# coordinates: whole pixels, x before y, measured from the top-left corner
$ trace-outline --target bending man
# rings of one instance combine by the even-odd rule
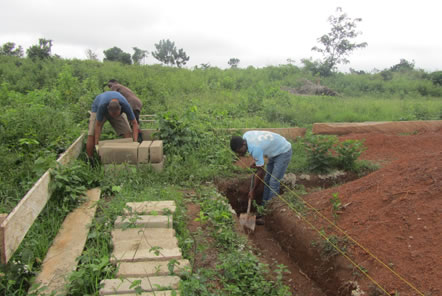
[[[129,139],[132,135],[134,141],[138,141],[138,125],[134,113],[127,100],[118,92],[112,91],[108,91],[97,96],[94,100],[92,104],[86,150],[89,158],[93,158],[94,146],[98,144],[103,126],[106,120],[108,120],[118,135]],[[129,120],[133,128],[131,131],[128,120]]]
[[[247,131],[242,137],[238,136],[233,136],[230,142],[231,149],[236,153],[241,156],[245,155],[247,151],[251,154],[255,161],[251,168],[257,168],[256,174],[259,178],[255,178],[255,182],[254,186],[249,194],[249,198],[252,198],[254,191],[260,182],[264,179],[264,183],[263,202],[265,206],[272,198],[280,192],[280,181],[283,177],[292,157],[292,148],[290,143],[285,138],[278,134],[266,131]],[[264,156],[268,157],[268,162],[265,175],[264,166]]]

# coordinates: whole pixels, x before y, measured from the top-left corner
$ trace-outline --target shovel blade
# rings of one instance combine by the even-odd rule
[[[239,219],[241,227],[244,229],[248,229],[252,231],[256,230],[255,229],[256,223],[256,217],[255,215],[245,214],[241,214]]]

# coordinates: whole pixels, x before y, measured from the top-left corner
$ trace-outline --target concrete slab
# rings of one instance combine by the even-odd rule
[[[149,150],[152,143],[152,141],[144,141],[139,145],[138,150],[138,163],[148,163],[149,161]]]
[[[112,232],[112,238],[115,242],[119,241],[128,240],[141,239],[141,238],[150,240],[161,239],[166,238],[164,239],[169,239],[175,238],[175,230],[171,228],[131,228],[129,229],[114,229]]]
[[[159,276],[162,275],[169,275],[170,273],[168,267],[170,260],[165,261],[143,262],[123,262],[119,264],[117,275],[119,278],[134,277]],[[179,274],[185,270],[190,268],[190,264],[189,260],[185,259],[181,259],[175,261],[173,272]]]
[[[68,282],[68,277],[72,271],[76,269],[78,261],[77,260],[81,254],[85,245],[89,231],[89,226],[95,214],[96,209],[96,205],[100,197],[101,190],[98,188],[87,190],[86,197],[86,202],[69,214],[64,221],[61,228],[47,254],[43,262],[41,271],[35,279],[35,283],[38,283],[46,287],[45,293],[57,292],[57,295],[63,295],[67,294],[66,285]]]
[[[142,292],[141,294],[133,293],[114,294],[110,294],[109,296],[180,296],[180,295],[179,291],[158,291],[154,292]]]
[[[159,163],[163,161],[163,141],[161,140],[156,140],[154,141],[153,141],[150,147],[150,162],[153,163]]]
[[[168,238],[153,238],[153,239],[142,237],[137,238],[129,240],[114,240],[113,242],[114,248],[114,252],[119,253],[123,253],[128,251],[135,252],[139,251],[143,249],[152,250],[154,253],[156,249],[160,250],[161,249],[172,249],[178,247],[178,242],[176,237]]]
[[[107,295],[129,293],[136,293],[135,287],[140,287],[143,292],[149,292],[167,289],[177,289],[180,279],[178,276],[151,276],[153,277],[141,278],[109,279],[101,281],[103,287],[100,291],[100,295]],[[140,281],[140,284],[133,287],[131,287],[135,281]],[[156,292],[155,295],[159,295]]]
[[[114,227],[117,228],[140,227],[153,228],[171,228],[173,225],[173,216],[157,215],[141,215],[139,216],[118,216],[114,224]]]
[[[131,209],[131,211],[127,210],[129,209],[124,209],[126,215],[127,214],[133,213],[142,214],[164,214],[168,212],[173,214],[175,212],[176,208],[175,201],[171,200],[167,201],[156,201],[134,202],[129,202],[125,205]]]
[[[138,160],[138,152],[139,142],[131,142],[129,143],[108,143],[104,145],[99,149],[101,160],[103,164],[109,164],[113,163],[120,164],[122,163],[137,164]]]
[[[158,261],[176,259],[182,259],[182,254],[181,249],[177,248],[169,249],[162,249],[160,248],[156,249],[146,248],[140,249],[142,248],[135,250],[131,250],[119,252],[113,251],[111,259],[111,263],[124,262],[133,262],[154,261]]]

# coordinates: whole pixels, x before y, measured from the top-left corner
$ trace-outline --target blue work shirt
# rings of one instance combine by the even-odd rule
[[[251,154],[255,161],[256,166],[264,166],[264,156],[271,158],[275,157],[283,153],[288,152],[291,148],[291,144],[285,138],[278,134],[272,132],[264,131],[249,131],[243,134],[243,139],[247,141],[248,152]]]
[[[118,92],[114,91],[107,91],[95,97],[92,106],[91,111],[97,114],[97,118],[96,116],[97,121],[103,121],[105,116],[108,115],[107,107],[109,103],[112,99],[116,99],[120,102],[122,113],[123,111],[126,115],[129,122],[135,119],[135,116],[132,109],[129,104],[125,97]]]

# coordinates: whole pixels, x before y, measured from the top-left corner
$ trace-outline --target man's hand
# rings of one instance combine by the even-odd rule
[[[131,123],[133,131],[133,140],[134,142],[138,142],[138,137],[139,127],[137,121],[134,119]]]
[[[248,195],[248,199],[251,200],[255,199],[254,198],[254,190],[252,189],[253,190],[249,191]]]

